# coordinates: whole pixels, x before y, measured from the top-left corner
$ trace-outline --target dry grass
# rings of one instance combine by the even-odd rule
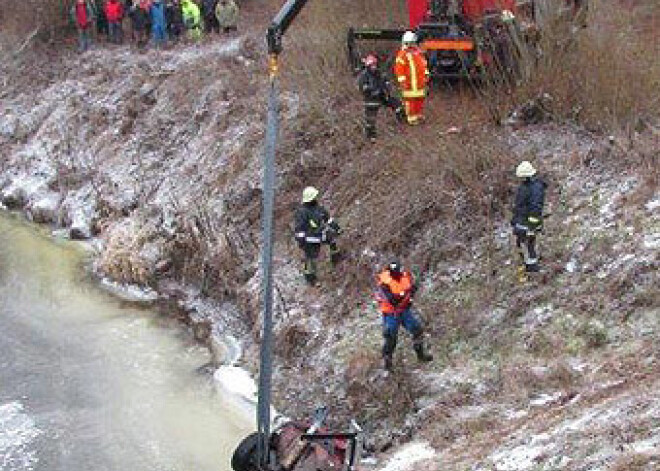
[[[12,2],[11,8],[2,8],[3,12],[0,18],[0,28],[2,32],[3,39],[8,42],[19,43],[25,40],[33,31],[37,31],[40,38],[52,41],[61,38],[69,33],[71,23],[69,19],[69,9],[72,4],[72,0],[26,0],[19,2]]]
[[[636,128],[641,122],[657,115],[660,110],[660,49],[657,29],[660,19],[658,3],[651,0],[642,0],[629,7],[618,1],[592,2],[589,13],[589,26],[573,34],[565,24],[556,23],[548,29],[541,43],[543,55],[538,62],[536,71],[531,79],[509,94],[507,99],[500,98],[499,114],[504,117],[514,105],[523,103],[541,93],[549,93],[553,98],[553,112],[557,118],[574,120],[594,129],[605,131]]]

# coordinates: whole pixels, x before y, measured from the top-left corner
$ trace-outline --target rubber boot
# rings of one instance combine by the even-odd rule
[[[384,336],[384,342],[382,350],[382,354],[384,362],[384,367],[386,371],[391,371],[393,367],[393,352],[395,351],[397,340],[396,334],[391,331],[386,330],[383,332]]]
[[[306,281],[309,286],[316,286],[317,282],[317,278],[315,274],[311,273],[305,273],[304,276]]]
[[[526,265],[522,264],[516,267],[517,275],[517,281],[522,284],[528,281],[528,278],[526,270]]]
[[[532,263],[528,264],[525,264],[525,271],[528,273],[535,273],[540,271],[540,267],[538,263]]]
[[[337,246],[334,243],[330,245],[330,259],[331,263],[333,266],[337,264],[341,261],[341,253]]]
[[[422,342],[414,343],[413,347],[417,356],[418,361],[421,362],[429,362],[433,360],[433,356],[427,352],[424,351],[424,347]]]
[[[399,107],[395,110],[395,114],[397,122],[401,123],[405,123],[406,121],[406,116],[405,111],[403,107]]]

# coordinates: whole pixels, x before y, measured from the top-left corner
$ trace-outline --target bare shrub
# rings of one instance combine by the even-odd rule
[[[5,39],[15,42],[19,42],[23,40],[32,32],[36,30],[42,39],[54,40],[61,37],[70,30],[71,24],[69,17],[69,10],[74,0],[26,0],[19,2],[12,2],[11,7],[1,9],[4,13],[0,17],[0,28]]]
[[[498,95],[500,117],[504,117],[512,108],[544,93],[549,93],[553,98],[552,111],[557,118],[575,120],[592,128],[603,130],[634,128],[639,120],[655,116],[660,109],[660,62],[657,33],[652,26],[657,23],[658,13],[657,1],[636,2],[636,6],[627,8],[613,2],[594,2],[590,5],[589,26],[585,29],[571,29],[569,24],[555,22],[546,26],[541,44],[542,55],[538,60],[536,70],[531,79],[514,90],[509,90],[506,98]]]

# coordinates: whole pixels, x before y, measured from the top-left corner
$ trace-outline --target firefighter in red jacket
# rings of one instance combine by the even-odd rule
[[[375,294],[379,309],[382,313],[384,342],[382,350],[385,369],[391,371],[393,363],[392,358],[397,342],[399,325],[402,325],[412,336],[414,350],[420,362],[428,362],[432,360],[433,356],[424,351],[423,328],[412,307],[412,298],[417,289],[411,273],[404,270],[398,261],[393,261],[377,275],[377,289]]]
[[[402,47],[397,54],[394,66],[394,74],[396,78],[401,92],[401,96],[404,104],[408,124],[413,125],[419,124],[423,117],[423,109],[427,86],[429,79],[429,72],[427,62],[421,49],[416,45],[417,41],[417,37],[415,33],[411,31],[406,31],[403,36],[402,41]]]

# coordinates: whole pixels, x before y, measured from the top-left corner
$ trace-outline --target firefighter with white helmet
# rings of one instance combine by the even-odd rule
[[[546,184],[542,179],[538,177],[536,168],[528,161],[522,161],[517,167],[515,173],[518,178],[522,180],[518,188],[515,199],[511,224],[513,228],[513,233],[516,238],[516,243],[520,256],[519,275],[520,281],[525,281],[525,272],[539,272],[539,260],[536,245],[537,238],[543,227],[543,213]]]
[[[341,231],[337,222],[329,216],[328,211],[318,202],[319,190],[312,186],[303,189],[301,204],[295,213],[294,219],[295,229],[295,238],[304,254],[304,264],[303,273],[306,281],[311,285],[315,285],[317,278],[317,262],[322,244],[327,244],[329,247],[331,263],[338,263],[340,254],[335,240]]]
[[[398,120],[402,120],[404,116],[402,105],[400,101],[391,93],[389,81],[380,71],[378,65],[378,58],[373,54],[369,54],[363,61],[364,67],[358,76],[357,81],[359,89],[363,95],[364,104],[365,120],[364,126],[367,138],[374,142],[376,137],[376,120],[378,112],[381,106],[385,106],[395,111]]]
[[[402,47],[397,53],[394,68],[394,74],[397,79],[405,109],[406,116],[408,124],[413,125],[418,125],[423,118],[423,110],[424,102],[427,92],[427,87],[429,80],[429,74],[428,65],[423,52],[417,45],[417,35],[412,31],[406,31],[402,37]]]

